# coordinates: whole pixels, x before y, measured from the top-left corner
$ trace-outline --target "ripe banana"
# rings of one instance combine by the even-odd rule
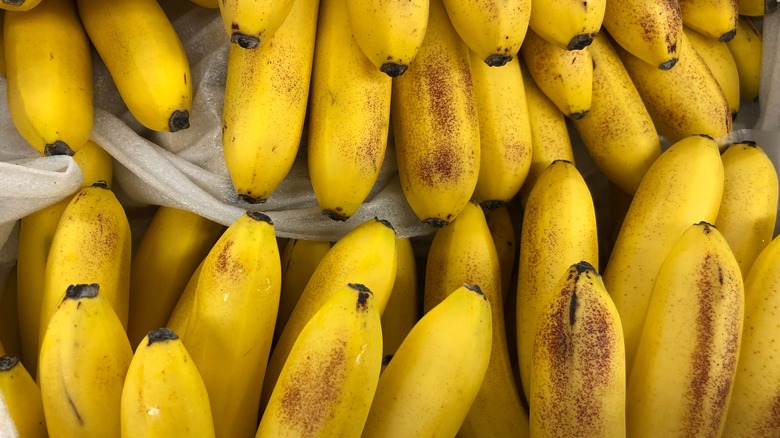
[[[133,347],[137,346],[149,331],[165,325],[189,279],[199,264],[208,253],[224,230],[223,226],[189,211],[161,206],[154,215],[136,249],[131,262],[129,315],[128,322],[128,337]]]
[[[580,50],[566,50],[547,42],[534,32],[529,31],[521,48],[521,53],[529,72],[540,89],[558,108],[563,114],[571,119],[576,120],[585,117],[591,106],[593,78],[593,61],[587,47]]]
[[[532,2],[530,26],[538,35],[550,43],[567,50],[579,50],[589,45],[599,32],[604,18],[607,1],[603,0],[595,0],[586,2],[569,0],[556,0]]]
[[[521,231],[518,270],[516,313],[517,348],[522,386],[527,400],[529,400],[533,365],[534,338],[536,334],[537,317],[554,292],[554,287],[570,266],[581,261],[586,261],[594,266],[598,266],[598,244],[595,212],[591,194],[584,180],[574,165],[568,162],[558,160],[549,165],[540,176],[526,204]]]
[[[383,437],[439,436],[455,436],[479,390],[487,370],[491,351],[491,309],[487,299],[477,285],[462,285],[420,319],[403,342],[381,375],[362,436],[366,438]]]
[[[735,119],[739,109],[740,103],[740,90],[739,77],[737,67],[733,57],[730,52],[726,43],[709,38],[695,31],[688,28],[684,28],[684,32],[688,40],[713,74],[728,102],[732,115],[732,119]]]
[[[727,42],[734,38],[737,31],[738,12],[737,7],[737,1],[733,0],[678,0],[684,25],[700,33],[708,38],[722,42]]]
[[[120,406],[123,384],[133,353],[121,322],[103,293],[103,287],[98,284],[75,284],[68,287],[47,329],[43,334],[38,373],[44,412],[49,435],[53,437],[77,436],[111,437],[120,435]]]
[[[47,438],[47,432],[41,397],[41,391],[18,357],[3,355],[0,358],[0,393],[4,397],[5,406],[20,437],[39,438]]]
[[[80,17],[88,35],[109,72],[123,100],[130,112],[144,127],[156,131],[178,131],[189,127],[189,113],[192,101],[192,78],[188,61],[181,42],[171,23],[158,3],[152,0],[116,0],[109,3],[102,0],[76,0]]]
[[[432,0],[426,37],[412,66],[403,76],[394,81],[391,110],[400,182],[407,202],[420,220],[437,228],[444,226],[458,215],[471,198],[478,179],[480,159],[479,121],[476,110],[476,102],[470,70],[468,49],[454,30],[440,0]]]
[[[743,322],[744,290],[739,268],[725,240],[717,229],[704,221],[688,227],[673,247],[658,272],[647,311],[647,315],[628,382],[626,397],[626,421],[629,436],[644,437],[673,436],[721,436],[737,366]]]
[[[705,134],[717,139],[732,131],[732,113],[728,102],[715,77],[682,32],[679,39],[679,60],[674,68],[668,71],[660,70],[623,50],[617,49],[622,61],[647,108],[658,131],[673,142],[694,134]]]
[[[278,29],[282,26],[291,11],[296,0],[223,0],[218,2],[221,17],[231,42],[244,49],[256,49],[270,40]]]
[[[504,303],[507,303],[510,293],[509,289],[513,272],[516,265],[516,259],[518,251],[517,238],[512,218],[506,205],[487,212],[485,216],[497,253],[501,275],[502,292]],[[514,289],[512,293],[514,296]]]
[[[762,35],[750,19],[746,17],[740,17],[737,28],[737,34],[727,45],[732,55],[737,67],[739,78],[740,97],[745,100],[752,101],[757,101],[759,96],[760,86],[763,45]]]
[[[214,437],[214,426],[207,391],[199,372],[181,340],[174,332],[166,328],[151,330],[142,340],[138,346],[129,366],[122,391],[120,411],[121,437]]]
[[[772,162],[761,147],[752,142],[733,143],[721,156],[724,169],[724,185],[723,194],[715,224],[728,243],[739,265],[743,278],[747,276],[756,257],[772,239],[776,222],[778,205],[778,175]]]
[[[227,168],[238,196],[246,202],[253,203],[264,202],[288,173],[295,159],[303,131],[312,65],[317,22],[318,2],[314,0],[296,0],[287,20],[267,43],[256,50],[245,50],[235,45],[230,45],[223,112],[222,146]]]
[[[397,251],[397,263],[396,276],[391,294],[381,318],[383,344],[383,357],[392,356],[413,327],[421,317],[420,306],[422,299],[418,290],[416,260],[411,241],[407,238],[397,239],[396,245]]]
[[[593,61],[592,103],[587,117],[574,121],[574,125],[590,156],[601,171],[624,191],[630,194],[635,192],[642,178],[650,166],[661,153],[660,142],[653,122],[641,98],[609,39],[609,35],[604,34],[594,40],[588,48]]]
[[[607,5],[603,22],[604,27],[619,45],[634,56],[655,68],[662,70],[671,70],[678,61],[682,43],[680,39],[683,32],[682,16],[678,1],[660,0],[609,0]]]
[[[738,0],[738,11],[740,15],[756,17],[768,15],[776,11],[780,3],[776,0]]]
[[[627,369],[631,368],[658,270],[674,244],[691,224],[704,220],[711,223],[715,221],[723,192],[723,167],[716,142],[705,136],[691,136],[675,143],[658,158],[646,173],[631,203],[603,274],[604,282],[620,314],[626,343]]]
[[[332,219],[344,221],[354,214],[374,186],[384,159],[388,136],[392,79],[376,69],[357,44],[352,34],[346,0],[321,0],[312,78],[308,136],[308,168],[312,186],[321,211]]]
[[[0,9],[4,10],[13,11],[18,11],[22,12],[31,10],[36,6],[41,3],[41,0],[4,0],[0,5]]]
[[[255,438],[268,437],[272,438],[283,437],[317,436],[324,437],[360,437],[378,382],[382,357],[382,337],[379,311],[373,293],[363,285],[351,283],[338,290],[306,324],[300,333],[285,363],[258,428]]]
[[[42,155],[72,155],[85,145],[91,133],[93,124],[93,98],[92,65],[89,40],[82,26],[73,0],[46,0],[42,5],[26,12],[5,11],[3,28],[5,59],[7,71],[8,111],[15,126],[23,138]]]
[[[506,63],[506,68],[490,68],[474,51],[470,51],[470,64],[479,123],[480,143],[480,161],[478,178],[474,192],[474,198],[489,210],[497,207],[513,198],[520,189],[528,173],[531,161],[532,141],[528,110],[521,72],[516,57]]]
[[[248,212],[236,220],[223,234],[203,261],[196,287],[191,312],[183,339],[184,344],[205,383],[214,420],[216,435],[227,437],[250,436],[256,429],[260,393],[271,344],[280,295],[281,279],[280,257],[270,217],[258,212]]]
[[[190,315],[191,315],[198,281],[203,264],[202,260],[188,281],[185,288],[180,296],[178,301],[166,325],[166,327],[178,334],[182,339],[185,337]]]
[[[406,71],[423,43],[427,31],[429,11],[429,0],[392,1],[376,0],[347,0],[347,6],[354,38],[365,54],[380,71],[391,77],[398,77]]]
[[[0,345],[4,345],[4,350],[0,355],[4,354],[16,357],[21,357],[21,343],[19,319],[18,313],[17,280],[17,270],[12,267],[5,280],[4,287],[0,296]]]
[[[596,269],[586,261],[571,265],[551,291],[548,299],[539,309],[535,339],[530,402],[530,436],[560,436],[583,437],[587,436],[626,437],[626,374],[623,335],[618,313]]]

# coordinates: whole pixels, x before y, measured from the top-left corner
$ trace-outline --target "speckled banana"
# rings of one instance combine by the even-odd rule
[[[47,0],[40,6],[26,12],[5,11],[3,29],[8,97],[8,111],[15,126],[23,138],[42,155],[72,155],[86,144],[92,131],[93,121],[93,100],[92,63],[89,40],[82,26],[73,0]]]
[[[709,38],[693,30],[686,27],[684,31],[688,40],[713,74],[728,102],[732,115],[732,119],[735,119],[740,106],[740,88],[739,77],[737,67],[733,57],[726,43]]]
[[[10,11],[18,11],[23,12],[28,11],[32,9],[41,3],[41,0],[5,0],[0,3],[0,9]]]
[[[754,101],[758,99],[760,88],[763,42],[762,36],[760,32],[750,19],[746,17],[741,17],[738,22],[737,33],[733,39],[727,43],[727,45],[733,57],[736,64],[739,76],[740,97],[745,100]]]
[[[608,0],[603,25],[616,42],[628,52],[656,69],[665,70],[672,69],[678,61],[680,49],[682,44],[680,40],[683,30],[682,17],[678,1],[660,0]]]
[[[694,30],[711,39],[726,42],[734,38],[737,31],[738,12],[736,0],[678,0],[684,25]]]
[[[579,50],[589,45],[596,36],[601,28],[605,13],[606,6],[608,2],[604,0],[589,1],[585,2],[571,0],[533,1],[530,22],[530,26],[536,33],[547,41],[563,49],[572,50]]]
[[[740,15],[756,17],[768,15],[776,11],[780,5],[780,3],[776,0],[738,0],[738,11]]]
[[[421,291],[417,283],[417,272],[415,256],[410,238],[405,238],[396,240],[397,256],[397,263],[396,276],[391,294],[381,318],[383,343],[383,357],[392,356],[421,316],[419,304],[422,300]]]
[[[18,357],[11,357],[3,354],[0,358],[0,392],[4,398],[5,406],[14,426],[20,437],[39,438],[44,438],[48,436],[44,415],[40,389]]]
[[[739,355],[745,300],[742,276],[726,241],[714,227],[705,222],[689,226],[669,252],[657,275],[633,366],[629,377],[626,396],[626,421],[629,436],[642,437],[675,436],[721,436],[724,425]]]
[[[271,39],[275,33],[283,24],[291,11],[296,0],[223,0],[218,2],[221,17],[231,42],[244,49],[256,49]]]
[[[182,339],[185,335],[194,302],[195,292],[203,263],[202,260],[188,281],[174,308],[168,321],[166,327],[178,334]]]

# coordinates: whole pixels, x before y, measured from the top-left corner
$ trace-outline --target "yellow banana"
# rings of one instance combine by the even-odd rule
[[[36,6],[41,3],[41,0],[6,0],[0,3],[0,9],[11,11],[28,11]]]
[[[21,357],[21,343],[19,317],[18,313],[17,280],[17,270],[13,267],[5,280],[5,285],[3,291],[0,296],[0,343],[4,346],[4,350],[1,354],[17,357]]]
[[[745,100],[752,101],[756,101],[759,97],[762,64],[763,42],[762,35],[750,19],[746,17],[740,17],[737,28],[737,33],[733,39],[727,43],[727,45],[732,55],[737,67],[739,78],[740,97]]]
[[[121,437],[200,437],[207,438],[215,436],[211,410],[207,391],[199,372],[181,340],[174,332],[166,328],[151,330],[142,340],[129,365],[122,392],[120,412]]]
[[[689,41],[683,32],[679,39],[679,60],[674,68],[668,71],[660,70],[625,51],[618,48],[621,59],[647,108],[658,131],[673,142],[694,134],[705,134],[715,138],[721,137],[732,131],[732,113],[728,102],[715,77]]]
[[[420,319],[403,342],[381,375],[362,436],[366,438],[380,437],[455,436],[467,414],[479,390],[487,370],[491,349],[491,307],[477,285],[464,285],[457,289]]]
[[[776,11],[780,3],[775,0],[737,0],[739,15],[757,17],[771,14]]]
[[[479,123],[469,63],[468,49],[454,30],[440,0],[432,0],[426,37],[412,66],[403,76],[394,81],[391,108],[400,182],[406,199],[414,212],[421,221],[438,228],[453,220],[467,204],[473,193],[479,175],[480,153]]]
[[[604,27],[619,45],[634,56],[656,69],[669,70],[673,68],[678,61],[682,43],[680,39],[683,32],[683,26],[680,8],[678,1],[660,0],[609,0],[607,5],[603,22]]]
[[[133,353],[123,327],[110,304],[104,295],[102,286],[98,284],[78,284],[68,286],[63,299],[57,308],[43,337],[39,364],[38,377],[48,432],[51,437],[114,437],[120,435],[120,408],[122,388]]]
[[[221,17],[231,42],[244,49],[256,49],[272,38],[275,33],[283,24],[291,11],[296,0],[223,0],[218,2]]]
[[[137,346],[149,331],[165,325],[189,279],[199,264],[208,253],[224,230],[223,226],[189,211],[161,206],[154,215],[136,249],[131,262],[129,314],[128,321],[128,337],[132,346]]]
[[[571,119],[576,120],[585,117],[591,107],[593,76],[593,61],[587,47],[580,50],[565,50],[548,42],[531,30],[527,36],[521,48],[521,53],[529,72],[540,89],[558,108],[563,114]]]
[[[684,25],[700,33],[708,38],[722,42],[726,42],[734,38],[737,31],[738,12],[736,0],[678,0]]]
[[[41,391],[18,357],[3,355],[0,358],[0,393],[4,397],[5,406],[20,437],[31,438],[47,438],[47,432],[41,397]]]
[[[627,387],[626,400],[626,421],[629,436],[644,437],[675,436],[721,436],[726,417],[732,385],[737,370],[745,300],[742,276],[727,243],[717,229],[704,221],[690,226],[673,246],[658,272]]]
[[[392,79],[378,70],[364,54],[353,37],[345,0],[321,0],[312,78],[308,136],[308,168],[312,186],[321,211],[332,219],[344,221],[354,214],[374,186],[384,159],[388,136]]]
[[[382,357],[382,337],[379,311],[373,293],[363,285],[350,283],[338,291],[314,315],[305,325],[289,354],[272,394],[255,436],[272,438],[309,436],[355,438],[360,437],[378,382]]]
[[[626,343],[627,369],[631,368],[658,270],[674,244],[691,224],[704,220],[711,223],[715,221],[723,192],[723,167],[716,142],[710,138],[696,135],[686,138],[674,144],[661,155],[650,168],[641,182],[628,210],[603,274],[604,282],[620,314]]]
[[[479,122],[480,144],[480,162],[478,178],[473,197],[486,208],[495,208],[514,197],[524,182],[531,164],[532,138],[523,80],[516,58],[507,62],[505,68],[493,68],[487,65],[474,51],[470,51],[470,64]]]
[[[732,115],[732,119],[735,119],[739,109],[740,103],[740,98],[739,77],[737,67],[733,57],[730,52],[726,43],[709,38],[693,30],[686,27],[684,31],[688,40],[705,63],[712,73],[722,90],[728,102]]]
[[[189,127],[189,113],[192,101],[192,79],[189,63],[178,35],[160,5],[155,0],[116,0],[109,3],[102,0],[76,0],[80,17],[89,37],[107,68],[125,104],[139,123],[150,130],[175,132]]]
[[[567,50],[579,50],[589,45],[599,32],[603,22],[607,1],[599,0],[583,2],[570,0],[555,0],[553,1],[540,1],[532,2],[532,8],[530,20],[530,26],[533,31],[550,43]]]
[[[174,308],[168,321],[166,327],[178,334],[181,338],[185,337],[188,323],[191,313],[198,281],[203,264],[201,260],[201,262],[191,276],[188,281]]]
[[[225,231],[204,260],[199,274],[192,307],[183,341],[206,386],[213,415],[216,437],[237,437],[250,436],[256,429],[260,393],[271,344],[280,295],[281,279],[280,257],[274,235],[274,227],[269,217],[259,212],[248,212],[239,218]]]
[[[590,156],[601,171],[624,191],[630,194],[634,193],[648,168],[661,153],[660,142],[653,122],[641,98],[610,41],[608,35],[604,34],[594,40],[588,48],[593,61],[592,103],[587,117],[574,121],[574,125]]]
[[[539,309],[535,339],[530,402],[530,436],[548,437],[626,437],[626,374],[623,335],[618,313],[596,269],[587,262],[581,262],[571,266],[552,289],[548,298]]]
[[[598,244],[595,211],[591,195],[584,180],[574,165],[565,161],[554,161],[541,175],[526,204],[521,230],[518,271],[516,314],[517,347],[522,388],[529,401],[533,365],[534,338],[536,334],[537,317],[554,292],[554,287],[570,266],[583,260],[598,267]]]
[[[238,196],[245,201],[252,203],[265,202],[289,171],[295,159],[303,131],[308,97],[317,22],[318,4],[317,0],[296,0],[284,25],[277,31],[269,42],[256,50],[245,50],[235,45],[230,46],[223,112],[222,148],[228,171]]]
[[[40,6],[26,12],[5,11],[3,28],[5,59],[7,71],[8,111],[17,130],[30,145],[43,155],[72,155],[84,146],[91,134],[93,123],[93,98],[92,65],[89,40],[82,26],[73,0],[46,0]]]
[[[743,278],[747,276],[756,257],[772,239],[778,210],[778,175],[772,162],[761,147],[753,142],[733,143],[721,156],[724,170],[724,185],[723,194],[715,224],[728,243],[739,265]]]
[[[383,343],[383,357],[392,356],[421,316],[420,305],[422,298],[418,290],[416,261],[411,241],[407,237],[396,241],[397,255],[397,263],[396,276],[391,294],[381,318]]]
[[[516,264],[516,259],[518,251],[517,240],[517,235],[508,209],[505,205],[486,213],[486,219],[497,253],[501,275],[502,293],[504,302],[506,303],[510,294],[509,289],[513,272]]]

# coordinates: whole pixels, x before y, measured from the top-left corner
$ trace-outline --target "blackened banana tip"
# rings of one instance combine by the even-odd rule
[[[21,6],[24,4],[25,0],[2,0],[2,3],[5,4],[13,6]]]
[[[581,50],[590,45],[597,34],[581,34],[577,35],[571,39],[567,46],[567,50],[571,51],[574,50]]]
[[[408,65],[406,65],[395,63],[387,62],[380,67],[380,71],[384,73],[393,78],[400,76],[408,69]]]
[[[719,41],[722,42],[728,42],[732,40],[735,36],[737,31],[736,28],[733,29],[723,34],[719,37]]]
[[[322,214],[330,219],[334,221],[345,222],[348,218],[349,220],[349,216],[339,213],[333,210],[325,209],[327,210],[322,210]]]
[[[695,134],[695,135],[709,139],[714,141],[714,138],[708,134],[705,134],[701,133],[699,134]]]
[[[73,156],[75,153],[70,146],[66,143],[58,140],[53,143],[45,145],[44,150],[44,156],[51,156],[64,155]]]
[[[477,284],[466,283],[464,286],[467,289],[476,293],[480,295],[485,299],[487,299],[486,295],[484,293],[481,289]]]
[[[483,209],[489,212],[490,211],[497,209],[504,205],[504,201],[498,200],[491,200],[487,201],[484,201],[480,204]]]
[[[383,366],[387,366],[390,362],[394,356],[393,354],[389,354],[383,357],[381,365]]]
[[[231,42],[236,44],[240,47],[244,49],[255,49],[259,47],[260,41],[258,37],[254,36],[247,35],[239,32],[234,32],[231,36]]]
[[[250,210],[246,212],[247,216],[254,220],[262,222],[265,222],[273,226],[273,222],[271,218],[267,215],[261,212],[257,211],[252,211]]]
[[[489,56],[483,61],[489,66],[492,67],[499,67],[503,66],[512,60],[512,56],[499,54],[493,54]]]
[[[578,112],[569,114],[568,117],[573,120],[580,120],[584,118],[588,113],[588,110]]]
[[[0,356],[0,371],[8,371],[14,368],[19,362],[19,358],[6,355],[2,355],[4,356]]]
[[[147,346],[159,342],[163,342],[171,340],[175,340],[179,338],[175,332],[168,328],[162,327],[148,332],[148,341]]]
[[[172,114],[169,119],[168,126],[170,132],[176,132],[190,127],[189,118],[189,114],[188,110],[175,110]]]
[[[395,229],[391,223],[388,220],[384,219],[380,219],[377,217],[375,217],[375,220],[380,223],[384,225],[390,229],[395,233]]]
[[[66,293],[65,295],[66,299],[95,298],[99,292],[99,286],[96,282],[91,284],[81,284],[71,285],[66,289]]]
[[[661,70],[669,70],[674,67],[677,63],[679,59],[680,58],[673,58],[669,60],[660,64],[658,67]]]
[[[428,218],[422,221],[422,222],[435,228],[442,228],[448,224],[448,221],[438,218]]]
[[[97,180],[99,181],[96,181],[90,186],[93,187],[104,189],[109,189],[107,182],[104,180]]]
[[[589,262],[585,261],[581,261],[573,265],[574,269],[580,274],[587,272],[596,272],[596,269]]]
[[[751,147],[757,147],[757,143],[755,141],[749,140],[744,140],[737,142],[733,143],[733,145],[743,145]]]
[[[246,194],[239,194],[238,197],[241,201],[245,202],[252,205],[261,204],[265,203],[267,199],[261,198],[256,198]]]

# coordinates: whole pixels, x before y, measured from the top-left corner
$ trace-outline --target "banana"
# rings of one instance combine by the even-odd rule
[[[479,285],[491,307],[492,335],[490,359],[483,382],[459,431],[459,436],[468,437],[486,436],[497,437],[528,435],[528,416],[523,407],[510,360],[506,337],[500,266],[492,236],[481,208],[475,203],[470,203],[452,223],[436,232],[428,253],[425,275],[424,311],[428,312],[464,283]]]
[[[265,202],[289,171],[295,159],[303,131],[308,97],[317,22],[318,4],[317,0],[296,0],[284,25],[277,31],[269,42],[256,50],[245,50],[235,45],[230,45],[222,120],[222,146],[225,160],[232,182],[239,197],[249,203]]]
[[[712,73],[722,90],[728,102],[732,115],[732,119],[735,119],[739,109],[740,103],[740,98],[739,77],[737,67],[733,57],[730,52],[726,43],[709,38],[693,30],[686,27],[684,32],[688,40],[705,63]]]
[[[120,411],[121,437],[127,437],[214,437],[214,428],[209,400],[205,385],[195,365],[180,338],[171,329],[161,328],[150,331],[139,344],[128,368],[122,391]]]
[[[201,260],[201,262],[191,276],[188,281],[174,308],[168,321],[166,327],[178,334],[182,338],[184,338],[191,313],[198,281],[203,264]]]
[[[610,437],[626,437],[626,376],[623,334],[618,313],[596,269],[587,262],[581,262],[571,266],[562,276],[551,291],[550,296],[539,310],[535,338],[530,405],[530,422],[531,436]]]
[[[479,174],[480,154],[479,122],[469,63],[468,49],[454,30],[440,0],[432,0],[426,37],[411,68],[401,77],[394,81],[391,107],[399,176],[405,198],[418,218],[433,227],[440,228],[455,218],[465,206],[473,194]]]
[[[490,68],[474,51],[470,51],[470,64],[479,123],[480,143],[480,161],[478,178],[473,197],[489,209],[496,208],[514,197],[524,182],[531,164],[532,138],[523,80],[516,57],[506,63],[506,68]]]
[[[475,55],[472,56],[482,60],[488,67],[497,67],[505,65],[514,58],[523,41],[530,21],[532,4],[531,0],[491,0],[483,2],[477,2],[465,0],[444,0],[443,3],[452,24],[458,34]]]
[[[777,0],[738,0],[738,11],[740,15],[755,17],[758,17],[771,14],[771,13],[775,12],[780,4]]]
[[[221,17],[231,42],[244,49],[256,49],[266,42],[270,40],[277,31],[283,24],[293,8],[295,0],[223,0],[218,2]]]
[[[107,3],[102,0],[76,0],[80,17],[90,39],[105,65],[130,113],[145,127],[151,130],[175,132],[189,127],[189,116],[192,100],[192,78],[189,63],[178,35],[158,2],[151,0],[118,0]]]
[[[737,31],[738,11],[737,0],[678,0],[684,25],[700,33],[705,37],[722,42],[727,42],[734,38]]]
[[[21,344],[20,329],[18,311],[18,305],[17,270],[13,267],[6,278],[4,288],[0,296],[0,342],[4,347],[4,351],[0,354],[4,354],[16,357],[21,357]]]
[[[518,270],[516,317],[517,347],[522,387],[527,400],[530,400],[531,374],[533,367],[534,338],[536,334],[537,318],[543,306],[554,293],[554,286],[572,264],[584,261],[598,267],[598,244],[595,212],[591,194],[584,180],[574,165],[565,161],[554,161],[540,176],[526,204],[521,231]]]
[[[375,218],[367,221],[353,229],[338,241],[334,245],[323,257],[303,291],[284,328],[269,360],[263,385],[261,412],[267,404],[278,378],[292,348],[302,329],[318,310],[341,288],[348,283],[361,283],[373,292],[380,314],[383,313],[393,288],[397,272],[397,259],[396,234],[389,222]]]
[[[762,64],[763,42],[761,33],[749,18],[745,17],[740,17],[737,27],[737,33],[733,39],[727,43],[727,45],[732,55],[737,67],[739,78],[740,97],[745,100],[752,101],[757,101],[759,95]]]
[[[44,332],[39,364],[38,377],[48,432],[51,437],[111,437],[120,435],[120,407],[123,384],[133,353],[123,327],[110,303],[103,294],[103,287],[99,284],[76,284],[67,287],[65,295],[51,319],[48,329]]]
[[[5,11],[3,25],[7,86],[8,110],[14,125],[23,138],[42,155],[72,155],[86,144],[91,134],[93,123],[93,98],[92,63],[89,40],[82,26],[73,0],[47,0],[39,6],[26,12]]]
[[[683,30],[682,16],[679,1],[661,0],[609,0],[607,5],[603,22],[604,27],[619,45],[634,56],[653,67],[662,70],[670,70],[676,65],[679,59],[682,42],[680,41]]]
[[[585,2],[569,0],[555,0],[532,2],[530,26],[538,35],[550,43],[567,50],[579,50],[589,45],[599,32],[604,18],[607,1],[599,0]]]
[[[190,0],[194,3],[198,5],[206,8],[213,9],[219,8],[219,0]]]
[[[256,433],[255,437],[292,437],[309,436],[332,437],[360,437],[378,382],[382,357],[382,337],[379,311],[373,293],[363,285],[350,283],[335,293],[314,315],[306,324],[295,342],[277,382]]]
[[[716,142],[705,136],[691,136],[675,143],[658,158],[646,173],[630,205],[603,274],[603,280],[620,314],[626,343],[627,369],[631,369],[655,280],[661,265],[674,244],[691,224],[703,220],[711,223],[715,221],[723,192],[723,167]]]
[[[376,182],[384,159],[388,136],[392,79],[376,69],[357,44],[352,34],[346,0],[321,0],[312,78],[307,145],[309,174],[316,199],[322,212],[332,219],[344,221],[356,212]]]
[[[496,248],[501,275],[502,292],[504,303],[506,303],[510,294],[509,289],[518,251],[517,240],[517,235],[508,209],[505,205],[485,213],[486,222],[491,234],[492,239]]]
[[[149,331],[165,325],[190,277],[224,230],[223,226],[189,211],[160,206],[151,220],[133,255],[130,274],[130,293],[128,327],[128,337],[132,346],[137,346]]]
[[[772,239],[775,227],[778,205],[778,175],[772,162],[761,147],[753,142],[733,143],[721,156],[724,169],[724,185],[723,194],[715,224],[728,243],[739,265],[743,278],[747,276],[756,257]]]
[[[394,1],[374,0],[348,0],[347,4],[353,35],[358,44],[365,54],[380,71],[391,77],[397,77],[403,75],[416,55],[422,44],[427,31],[429,11],[429,0]]]
[[[4,54],[5,53],[4,33],[3,27],[5,11],[2,9],[0,9],[0,52],[3,53],[3,56],[0,56],[0,75],[7,77],[7,66]]]
[[[768,244],[756,259],[744,282],[745,294],[745,313],[739,359],[723,435],[725,437],[743,438],[765,436],[779,436],[780,426],[777,421],[777,396],[780,391],[780,340],[778,336],[780,329],[776,315],[776,310],[780,304],[780,238],[776,238]]]
[[[223,234],[205,258],[199,274],[191,311],[183,338],[184,344],[205,383],[213,416],[216,436],[225,437],[249,436],[257,427],[258,404],[270,348],[279,301],[281,282],[281,266],[273,225],[267,215],[257,212],[248,212],[236,220]]]
[[[563,114],[571,119],[576,120],[585,117],[591,107],[593,78],[593,61],[587,47],[580,50],[569,50],[563,49],[548,42],[531,30],[527,36],[521,48],[521,53],[529,72],[540,89],[556,106]]]
[[[31,438],[47,438],[47,432],[41,397],[41,391],[18,357],[3,355],[0,358],[0,393],[4,399],[6,409],[20,437]]]
[[[722,436],[732,385],[737,369],[745,301],[742,279],[737,263],[725,240],[716,228],[704,221],[689,227],[672,247],[657,274],[626,392],[626,421],[629,436],[644,437],[671,436]]]
[[[630,194],[635,192],[642,178],[650,166],[661,153],[660,142],[653,122],[641,98],[609,39],[608,35],[604,34],[594,40],[588,48],[593,61],[592,103],[587,117],[574,121],[574,125],[590,156],[601,171],[624,191]]]
[[[5,0],[0,3],[0,9],[4,10],[13,11],[18,11],[22,12],[31,10],[36,6],[41,3],[41,0]]]
[[[491,307],[486,298],[477,285],[462,285],[421,318],[405,339],[381,375],[362,436],[366,438],[380,437],[455,436],[466,416],[479,390],[487,370],[491,351]]]
[[[391,294],[381,318],[383,343],[383,357],[392,356],[416,323],[421,318],[420,305],[422,298],[418,290],[416,260],[411,241],[407,238],[398,238],[396,243],[397,253],[397,263],[396,276]]]
[[[664,136],[674,142],[694,134],[706,134],[714,138],[721,137],[732,131],[732,113],[728,102],[715,77],[687,39],[683,32],[679,39],[679,60],[674,68],[668,71],[660,70],[621,49],[617,50],[624,65],[644,102],[657,130]]]

